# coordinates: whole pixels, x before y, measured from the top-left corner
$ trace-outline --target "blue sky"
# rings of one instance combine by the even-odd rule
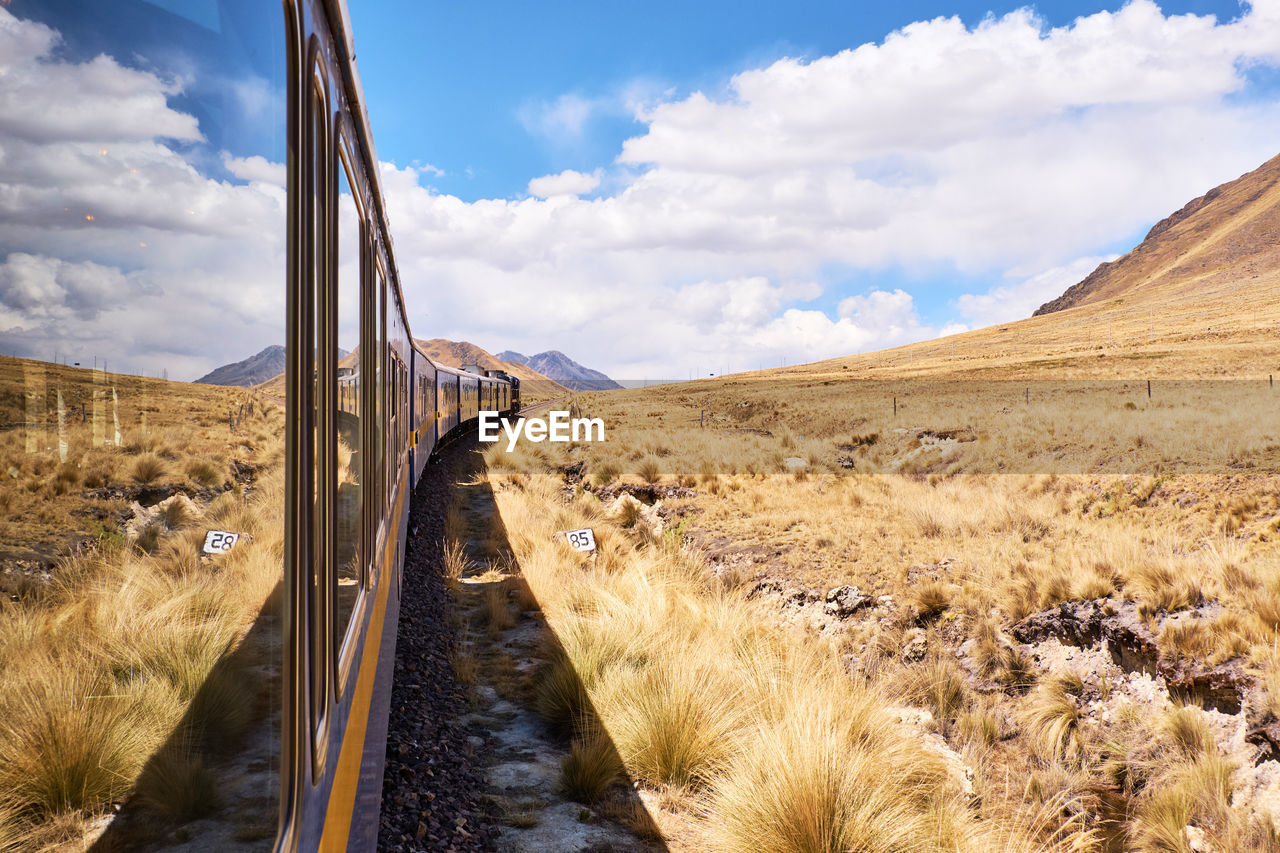
[[[403,278],[414,293],[410,319],[416,335],[467,338],[491,350],[558,348],[586,363],[630,376],[686,373],[685,361],[712,360],[738,367],[809,360],[908,342],[1021,317],[1141,239],[1151,224],[1217,184],[1254,168],[1276,153],[1280,11],[1277,0],[1242,7],[1234,2],[1135,0],[1132,4],[810,3],[355,3],[351,9],[358,61],[393,215]],[[477,315],[468,301],[478,291],[499,294],[516,312]],[[618,317],[658,329],[658,335],[634,336]]]
[[[446,172],[431,181],[436,188],[469,201],[523,195],[530,178],[570,169],[588,171],[612,161],[625,139],[645,129],[623,112],[591,118],[581,139],[552,140],[530,132],[521,116],[565,94],[609,100],[636,86],[657,92],[722,91],[732,74],[786,57],[820,57],[883,39],[888,33],[911,22],[955,15],[972,27],[991,14],[999,16],[1028,4],[905,2],[752,2],[709,0],[694,2],[489,2],[451,3],[382,0],[350,4],[358,61],[380,157],[400,163],[428,163]],[[1240,4],[1231,0],[1181,0],[1160,4],[1166,14],[1212,14],[1225,22],[1240,15]],[[1056,2],[1029,4],[1052,27],[1118,4]]]
[[[1021,318],[1138,241],[1153,223],[1209,189],[1257,167],[1280,150],[1280,0],[1082,5],[638,3],[426,3],[351,2],[356,49],[411,327],[419,338],[442,337],[528,353],[554,349],[622,379],[685,377],[698,365],[730,370],[815,360],[888,347]],[[1,128],[0,185],[23,212],[0,225],[0,325],[11,345],[48,357],[73,348],[189,378],[283,340],[284,195],[282,14],[259,4],[163,1],[140,5],[142,28],[106,3],[72,15],[39,0],[0,3],[0,90],[21,108]],[[159,319],[192,311],[237,321],[176,324]],[[33,239],[26,225],[42,217],[52,224]],[[354,204],[339,214],[352,234]]]

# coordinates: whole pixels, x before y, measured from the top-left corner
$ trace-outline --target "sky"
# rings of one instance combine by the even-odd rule
[[[468,340],[492,352],[556,350],[619,379],[671,379],[810,361],[903,344],[1020,318],[1141,240],[1149,227],[1200,194],[1280,154],[1280,1],[1013,5],[906,3],[442,3],[351,2],[355,47],[411,330],[416,337]],[[0,18],[0,349],[36,358],[109,362],[120,370],[189,379],[284,340],[285,214],[283,28],[276,6],[224,0],[135,0],[85,5],[67,0],[2,0]],[[355,226],[349,198],[339,210],[342,235]],[[355,275],[355,264],[344,254],[339,279]],[[344,309],[339,325],[354,330],[356,311]]]
[[[626,378],[740,370],[869,350],[1020,318],[1139,241],[1151,225],[1194,197],[1280,153],[1276,76],[1280,39],[1276,2],[1138,2],[1128,3],[742,3],[352,3],[357,59],[380,158],[415,335],[469,339],[493,351],[559,349],[582,362]],[[513,313],[467,311],[477,293],[498,293]]]

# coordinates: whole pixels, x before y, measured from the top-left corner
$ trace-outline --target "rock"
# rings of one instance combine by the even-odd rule
[[[784,468],[789,471],[798,471],[803,470],[808,467],[808,461],[802,457],[786,457],[783,461]]]
[[[913,628],[904,635],[904,644],[902,650],[902,658],[908,662],[914,662],[922,660],[926,655],[928,648],[927,636],[924,630],[920,628]]]
[[[903,706],[897,706],[888,708],[889,712],[900,725],[908,726],[921,732],[931,732],[934,728],[934,718],[930,711],[925,709]]]
[[[186,495],[179,493],[161,501],[157,506],[162,513],[168,510],[169,507],[175,503],[180,505],[184,513],[187,518],[197,518],[203,514],[199,506]]]
[[[863,607],[870,605],[872,601],[870,597],[863,595],[858,587],[849,585],[832,588],[826,595],[824,613],[843,619],[853,614]]]
[[[1193,825],[1186,825],[1184,828],[1184,834],[1186,838],[1188,849],[1196,853],[1214,853],[1213,849],[1205,837],[1203,830]]]
[[[1157,638],[1166,622],[1182,623],[1216,614],[1216,605],[1206,604],[1192,610],[1164,617],[1154,630],[1144,622],[1137,604],[1116,599],[1100,599],[1092,601],[1063,602],[1055,607],[1028,616],[1009,628],[1013,637],[1023,643],[1038,643],[1052,637],[1079,647],[1090,647],[1102,642],[1115,663],[1127,672],[1142,672],[1161,677],[1170,691],[1181,699],[1230,714],[1240,713],[1243,698],[1252,681],[1238,659],[1211,667],[1203,662],[1160,651]]]
[[[644,505],[631,494],[621,494],[615,500],[604,512],[605,517],[612,521],[621,522],[624,527],[632,525],[640,516]]]
[[[612,483],[597,492],[597,496],[604,504],[618,496],[625,494],[633,496],[643,503],[650,504],[664,499],[669,500],[681,498],[692,498],[697,496],[697,492],[693,489],[673,484],[666,485],[661,484]],[[584,488],[591,491],[591,483],[584,483]]]
[[[660,536],[664,529],[665,524],[661,512],[661,502],[659,501],[650,506],[642,508],[640,512],[640,518],[650,529],[654,536]]]
[[[923,749],[939,758],[943,765],[949,781],[955,790],[962,795],[971,799],[975,797],[973,782],[973,770],[965,764],[962,756],[948,745],[944,738],[935,731],[934,718],[928,710],[901,706],[888,709],[900,729],[919,742]]]

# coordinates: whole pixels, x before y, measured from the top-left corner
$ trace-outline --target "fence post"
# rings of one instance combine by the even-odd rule
[[[897,405],[896,396],[894,396],[893,399],[893,409],[894,415],[896,418],[897,410]]]
[[[1148,378],[1147,383],[1147,390],[1149,401],[1151,398],[1151,382]]]

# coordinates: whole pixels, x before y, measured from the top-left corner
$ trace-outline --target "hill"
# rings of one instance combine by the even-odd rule
[[[466,341],[456,342],[443,339],[415,339],[416,343],[431,359],[448,366],[459,367],[469,364],[477,364],[486,369],[504,370],[521,380],[522,403],[526,404],[566,396],[570,392],[567,387],[522,363],[502,360],[476,345]]]
[[[469,364],[477,364],[485,369],[504,370],[526,383],[534,383],[560,386],[551,378],[524,363],[507,361],[495,356],[477,345],[465,341],[457,342],[441,339],[415,339],[416,344],[432,359],[447,366],[458,367]]]
[[[558,351],[550,350],[531,356],[525,356],[515,351],[504,351],[496,357],[504,361],[522,363],[575,391],[618,389],[623,387],[603,373],[586,367]]]
[[[280,374],[285,370],[286,358],[285,347],[278,345],[271,345],[254,355],[241,361],[221,366],[194,382],[214,385],[247,387],[260,384]]]
[[[443,365],[455,367],[471,364],[477,364],[486,369],[504,370],[521,380],[524,402],[561,397],[568,393],[567,388],[524,364],[502,361],[483,349],[469,342],[456,342],[443,339],[415,339],[416,343],[429,357]],[[258,386],[263,392],[283,397],[285,389],[282,363],[280,372]]]
[[[1130,294],[1138,288],[1152,288],[1190,290],[1224,280],[1256,278],[1261,272],[1280,270],[1280,184],[1280,155],[1253,171],[1209,191],[1156,224],[1137,247],[1114,262],[1103,263],[1086,278],[1034,312],[1038,316]]]

